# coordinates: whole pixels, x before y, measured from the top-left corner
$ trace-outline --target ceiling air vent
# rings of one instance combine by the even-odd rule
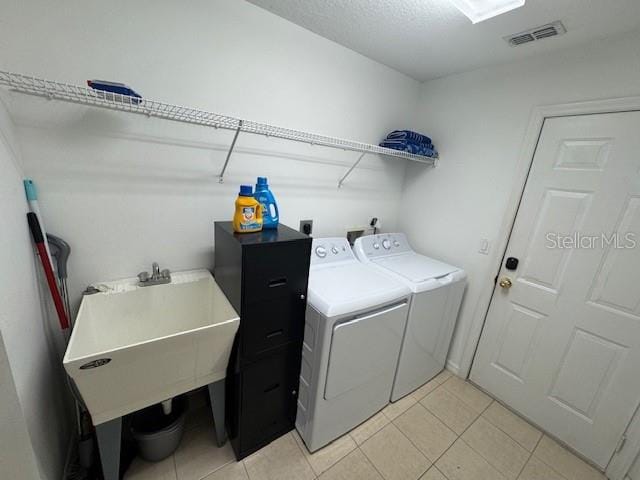
[[[516,34],[505,37],[503,38],[513,47],[527,43],[546,38],[561,35],[566,33],[566,29],[560,20],[552,23],[533,28]]]

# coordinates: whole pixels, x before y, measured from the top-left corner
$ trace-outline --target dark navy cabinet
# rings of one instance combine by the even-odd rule
[[[237,459],[244,458],[294,427],[297,401],[311,245],[311,238],[283,225],[279,225],[277,229],[245,234],[234,234],[231,222],[215,222],[215,261],[214,274],[216,281],[241,317],[239,329],[235,339],[227,374],[226,424],[228,433]]]

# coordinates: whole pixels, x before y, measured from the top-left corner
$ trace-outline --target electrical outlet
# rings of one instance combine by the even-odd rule
[[[299,231],[307,235],[311,235],[313,230],[313,220],[301,220],[300,222]]]

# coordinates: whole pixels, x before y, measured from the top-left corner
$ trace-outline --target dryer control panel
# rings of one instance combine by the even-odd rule
[[[346,238],[336,237],[334,238],[314,238],[312,243],[311,258],[311,265],[325,264],[339,261],[352,260],[356,259]]]
[[[357,239],[354,245],[354,249],[359,259],[370,259],[412,251],[406,237],[403,233],[386,233],[382,234],[364,236]]]

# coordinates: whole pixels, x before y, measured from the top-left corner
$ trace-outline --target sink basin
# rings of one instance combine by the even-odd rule
[[[103,292],[83,297],[63,363],[67,372],[73,379],[96,425],[100,424],[193,389],[224,379],[234,337],[239,325],[239,316],[207,270],[172,273],[171,284],[137,287],[137,278],[100,284]]]

